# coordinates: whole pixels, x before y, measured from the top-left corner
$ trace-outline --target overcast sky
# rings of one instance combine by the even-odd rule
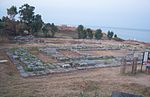
[[[30,5],[35,6],[35,13],[37,14],[41,14],[44,21],[45,22],[53,22],[57,24],[67,24],[76,25],[80,24],[92,26],[105,26],[110,27],[108,26],[119,27],[131,28],[146,29],[150,29],[150,0],[0,0],[0,18],[7,15],[6,9],[11,7],[13,5],[17,6],[17,8],[26,3]]]

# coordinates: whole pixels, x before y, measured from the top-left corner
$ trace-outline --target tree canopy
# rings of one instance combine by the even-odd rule
[[[27,4],[25,4],[20,7],[19,8],[20,19],[24,22],[29,23],[33,21],[34,15],[34,9],[36,8]]]
[[[114,33],[112,31],[108,31],[107,36],[109,40],[110,38],[110,41],[113,37]]]
[[[15,6],[11,6],[11,7],[7,9],[7,14],[8,14],[10,19],[12,20],[16,20],[14,18],[18,12],[17,11],[17,7]]]
[[[38,14],[34,16],[33,19],[32,23],[30,24],[32,29],[32,32],[33,34],[38,32],[38,30],[39,32],[42,27],[43,23],[41,16],[41,15]]]
[[[55,34],[55,32],[59,31],[58,30],[57,25],[56,27],[54,23],[52,23],[51,26],[51,34],[52,32],[51,37],[53,38]]]
[[[84,30],[84,26],[83,25],[79,25],[77,28],[78,33],[79,32],[82,32]]]
[[[117,35],[115,33],[114,38],[117,38]]]
[[[101,29],[97,29],[95,33],[95,38],[98,40],[102,38],[103,34]]]
[[[83,25],[80,25],[77,27],[78,37],[80,39],[84,38],[83,37],[84,30],[84,26]]]
[[[48,23],[44,25],[42,29],[43,33],[44,33],[45,37],[52,37],[53,38],[55,34],[58,30],[57,25],[56,27],[54,23],[51,23],[53,24]]]
[[[86,32],[87,30],[87,37],[90,39],[94,38],[93,37],[93,33],[91,29],[89,28],[87,28]]]
[[[7,15],[9,16],[3,16],[1,20],[0,18],[0,29],[2,30],[6,30],[3,32],[5,32],[9,35],[15,35],[13,36],[19,35],[23,35],[25,31],[30,33],[27,34],[38,35],[44,35],[46,37],[55,37],[55,34],[58,30],[57,26],[53,23],[52,24],[48,23],[44,23],[40,14],[35,14],[34,9],[35,11],[35,7],[28,4],[25,4],[20,7],[19,6],[19,11],[17,11],[17,7],[15,6],[11,6],[11,7],[7,9]],[[78,38],[81,39],[93,39],[93,37],[98,40],[102,38],[103,36],[102,30],[101,29],[97,29],[95,32],[91,28],[87,28],[87,29],[82,25],[78,25],[77,29],[76,30],[78,34]],[[118,36],[111,31],[108,31],[107,35],[108,39],[112,39],[114,35],[114,38],[118,38],[116,37]],[[15,21],[15,17],[18,13],[19,15],[20,20]]]

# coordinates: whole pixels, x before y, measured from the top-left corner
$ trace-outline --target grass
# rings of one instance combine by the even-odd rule
[[[112,61],[112,58],[93,58],[91,59],[87,59],[90,60],[101,60],[108,61]]]
[[[129,83],[131,84],[122,84],[121,86],[125,89],[133,92],[134,94],[143,95],[146,97],[149,97],[150,93],[150,87],[145,87],[145,86],[134,83]]]

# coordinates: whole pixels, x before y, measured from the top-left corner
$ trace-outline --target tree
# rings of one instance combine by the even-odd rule
[[[27,23],[27,24],[32,22],[34,17],[34,9],[36,8],[27,4],[25,4],[20,7],[19,8],[20,19],[24,22]]]
[[[95,33],[95,38],[98,40],[102,38],[103,34],[101,29],[97,29]]]
[[[21,21],[19,23],[19,20],[16,24],[16,35],[21,35],[26,34],[24,32],[25,30],[29,30],[29,29],[26,23],[25,23]]]
[[[4,23],[1,19],[0,21],[0,35],[1,37],[4,33],[4,31],[3,31],[5,27],[5,21]]]
[[[108,31],[107,35],[108,39],[110,39],[111,40],[114,34],[112,31]]]
[[[45,37],[48,37],[48,33],[50,29],[50,25],[51,27],[50,23],[48,23],[44,25],[42,29],[43,33]]]
[[[37,34],[38,30],[39,32],[42,27],[43,23],[41,16],[41,15],[38,14],[34,16],[32,23],[30,23],[32,32],[32,34]]]
[[[7,17],[3,17],[3,21],[5,24],[5,32],[9,35],[15,35],[16,30],[15,25],[16,27],[16,22],[12,20],[11,20]]]
[[[117,35],[115,33],[114,38],[117,38]]]
[[[83,31],[84,27],[83,25],[79,25],[77,28],[78,33],[79,32]]]
[[[86,30],[83,30],[81,33],[81,37],[80,35],[81,39],[86,39],[87,38],[87,34]]]
[[[89,28],[85,31],[87,31],[87,37],[91,39],[93,38],[93,34],[91,29]]]
[[[0,29],[4,29],[5,25],[5,21],[4,23],[0,18]]]
[[[57,33],[58,30],[57,26],[55,26],[53,22],[51,25],[51,34],[52,32],[51,37],[54,37],[56,31]]]
[[[16,20],[14,19],[17,13],[18,13],[17,10],[16,6],[11,6],[8,10],[7,8],[7,13],[9,16],[10,20]]]
[[[44,25],[42,29],[43,32],[45,36],[46,37],[51,36],[49,37],[54,37],[55,34],[58,30],[57,25],[56,27],[54,23],[51,23],[53,24],[48,23]],[[51,34],[50,35],[50,33],[51,33]]]
[[[82,34],[84,30],[84,26],[83,25],[79,25],[77,28],[78,36],[79,39],[81,39]]]

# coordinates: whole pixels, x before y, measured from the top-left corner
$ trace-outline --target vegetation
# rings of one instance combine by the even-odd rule
[[[84,35],[83,34],[84,30],[84,26],[83,25],[79,25],[77,28],[78,36],[79,39],[82,39]]]
[[[101,29],[97,29],[95,34],[95,38],[98,40],[102,38],[103,34],[102,35],[102,30]]]
[[[3,30],[5,26],[5,24],[6,23],[2,22],[2,20],[0,20],[0,36],[2,36],[4,35],[4,31]],[[2,37],[0,37],[0,38],[1,38]]]
[[[114,38],[117,38],[117,35],[115,33]]]
[[[23,5],[20,7],[19,6],[20,11],[19,9],[20,18],[22,21],[28,24],[31,24],[29,23],[33,22],[34,16],[34,9],[36,8],[27,4],[25,4]]]
[[[120,38],[115,34],[113,38],[114,40],[119,41],[124,41],[124,40]]]
[[[95,32],[95,34],[93,33],[94,31],[93,30],[89,28],[85,29],[83,25],[80,25],[77,27],[78,39],[93,39],[95,36],[95,39],[99,40],[102,39],[103,35],[102,30],[101,29],[97,29]],[[108,31],[107,36],[107,37],[110,41],[112,38],[117,41],[123,41],[120,37],[119,39],[116,33],[114,36],[114,32],[110,31]]]
[[[51,37],[53,38],[55,34],[55,32],[59,31],[58,30],[58,29],[54,24],[53,22],[51,25]]]
[[[41,36],[42,33],[43,35],[47,37],[47,34],[45,35],[45,33],[51,33],[50,37],[54,37],[55,34],[58,30],[57,26],[53,25],[55,24],[53,22],[49,27],[48,29],[47,27],[43,28],[44,30],[43,29],[42,31],[42,27],[46,25],[46,26],[48,25],[44,23],[42,19],[42,16],[39,14],[35,14],[34,9],[35,11],[35,7],[33,6],[27,5],[29,4],[25,4],[20,7],[19,6],[19,11],[17,11],[17,7],[15,6],[13,6],[7,9],[7,13],[9,17],[8,17],[3,16],[0,22],[0,29],[4,30],[5,34],[8,34],[10,36],[22,35],[27,34],[31,34],[37,36],[38,36],[39,32]],[[19,15],[20,20],[15,21],[15,17],[18,13]],[[45,28],[47,29],[48,31],[45,30]]]
[[[85,29],[83,25],[79,25],[77,28],[78,36],[79,39],[93,39],[94,37],[94,35],[92,29],[89,28]],[[102,38],[103,36],[102,30],[101,29],[97,29],[95,33],[95,38],[98,40]]]
[[[50,23],[47,23],[47,25],[46,23],[42,29],[43,33],[45,37],[48,37],[48,32],[50,29]]]
[[[35,7],[28,4],[25,4],[21,6],[17,12],[17,6],[11,6],[11,7],[7,9],[7,13],[8,17],[3,16],[1,20],[0,18],[0,35],[13,36],[22,35],[26,35],[30,34],[36,36],[52,37],[51,38],[55,37],[56,32],[58,32],[58,30],[57,26],[53,23],[44,23],[40,14],[35,14],[34,9],[35,11]],[[89,28],[85,29],[83,25],[80,25],[77,27],[78,39],[92,39],[94,38],[98,40],[102,38],[103,36],[102,30],[101,29],[97,29],[95,32],[95,35],[93,32],[95,31]],[[113,37],[114,35],[114,40],[118,40],[120,41],[121,39],[117,37],[118,36],[111,31],[108,31],[107,36],[109,40],[110,38],[110,41]],[[19,17],[20,20],[15,20],[15,17],[18,13]]]
[[[41,15],[38,14],[34,16],[33,19],[32,24],[31,22],[32,34],[33,34],[37,35],[38,33],[36,32],[39,32],[41,30],[43,23],[41,16]]]
[[[28,72],[33,72],[33,69],[28,67],[25,67],[24,70]]]
[[[93,33],[91,29],[89,28],[85,31],[87,31],[87,37],[90,39],[94,38],[93,37]]]
[[[114,33],[112,31],[108,31],[107,36],[110,41],[113,37]]]
[[[0,30],[4,28],[5,27],[5,23],[1,20],[0,21]]]
[[[118,37],[114,37],[113,39],[117,41],[124,41],[124,40]]]
[[[14,18],[18,12],[17,13],[17,9],[16,6],[13,6],[8,9],[7,10],[7,14],[8,14],[10,19],[12,20],[16,20]]]
[[[57,33],[58,29],[53,22],[52,24],[48,23],[44,25],[42,29],[43,32],[45,37],[52,37],[53,38],[55,34],[56,31]],[[51,34],[48,33],[51,32]]]

